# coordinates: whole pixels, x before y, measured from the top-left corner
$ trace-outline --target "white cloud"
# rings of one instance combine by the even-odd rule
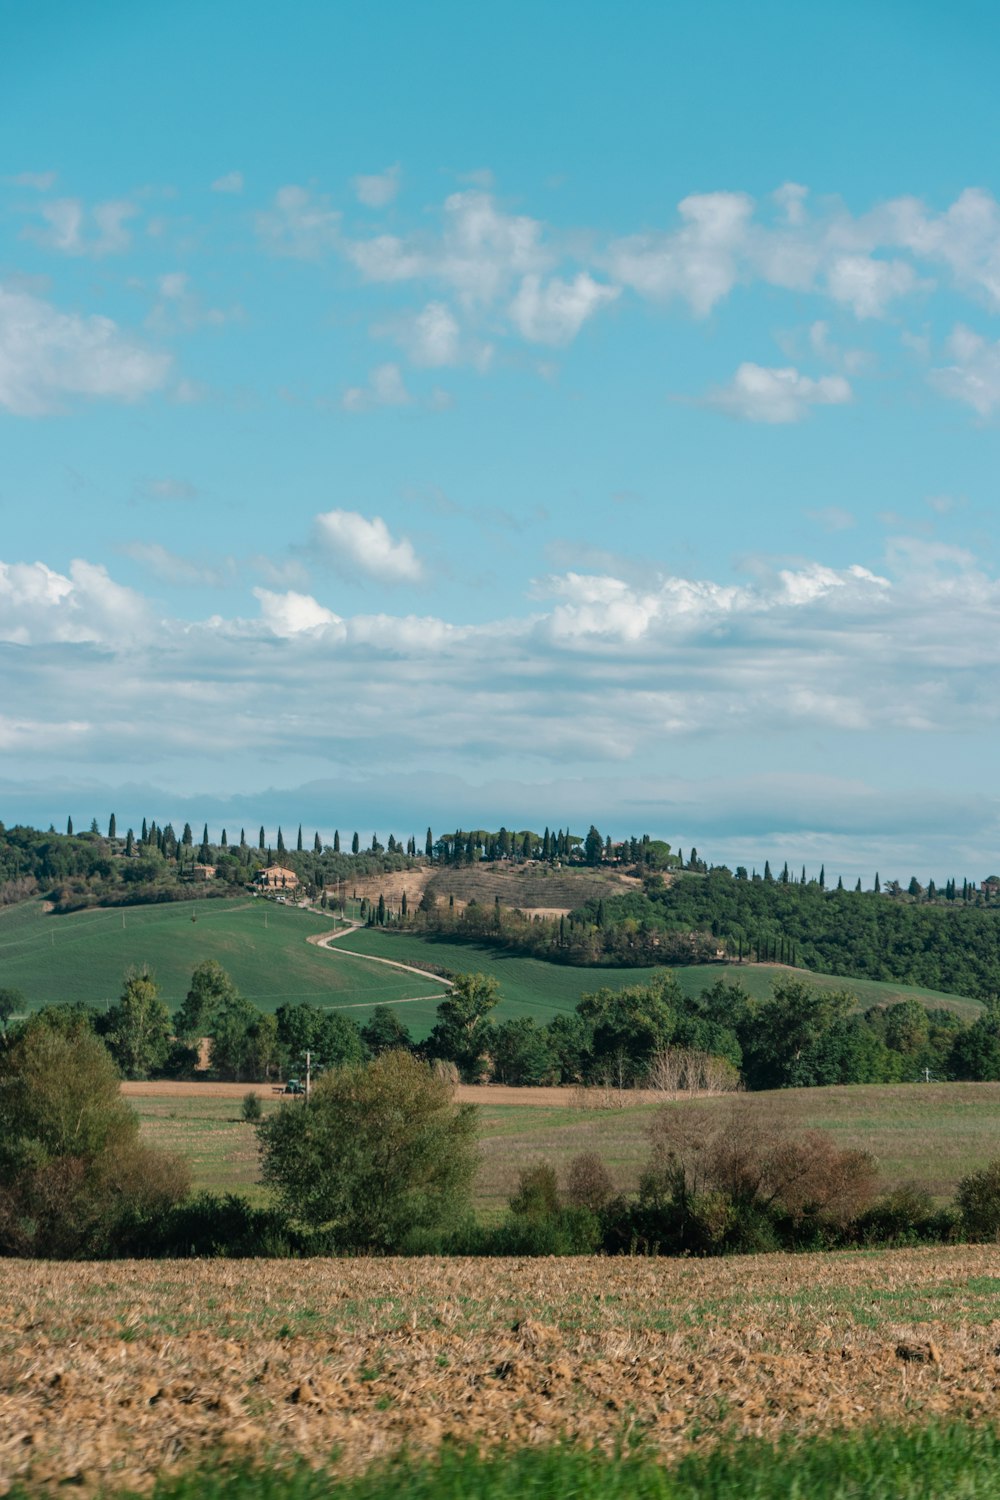
[[[371,371],[368,385],[364,387],[350,387],[344,392],[341,403],[345,410],[359,412],[382,406],[402,406],[410,404],[412,399],[406,388],[399,366],[394,363],[384,363]]]
[[[160,332],[169,334],[178,330],[191,330],[202,326],[221,327],[229,323],[242,321],[245,315],[242,307],[237,304],[227,309],[205,306],[198,295],[192,290],[188,273],[176,271],[162,274],[156,282],[156,300],[146,320],[147,326]]]
[[[57,174],[54,170],[42,173],[23,172],[5,179],[16,186],[32,189],[41,192],[49,191],[54,186],[57,179]]]
[[[217,193],[233,195],[242,194],[244,187],[244,179],[242,171],[234,170],[215,179],[211,185],[212,191]]]
[[[164,386],[171,366],[170,356],[145,349],[108,318],[60,312],[48,302],[23,292],[6,290],[0,285],[0,406],[17,414],[35,416],[57,409],[66,396],[135,401]]]
[[[433,367],[452,365],[458,362],[460,346],[460,326],[452,311],[442,302],[431,302],[413,319],[409,329],[409,342],[411,358],[418,364]]]
[[[330,207],[327,197],[315,197],[306,189],[296,185],[287,185],[277,191],[272,209],[256,216],[256,232],[270,253],[299,259],[316,260],[339,243],[341,214]]]
[[[77,643],[88,642],[116,646],[146,638],[149,622],[148,608],[141,596],[111,580],[105,567],[74,559],[67,575],[58,573],[40,562],[33,564],[0,564],[0,640],[21,645],[38,645],[50,642]]]
[[[164,581],[175,585],[213,587],[221,587],[231,580],[233,573],[232,563],[217,566],[197,562],[174,552],[159,543],[148,543],[133,541],[122,545],[121,550],[123,554]]]
[[[611,242],[606,258],[613,279],[647,297],[662,301],[681,296],[698,316],[706,316],[743,275],[742,262],[754,209],[753,200],[745,194],[720,192],[686,197],[678,206],[683,225],[672,233],[635,235]]]
[[[38,212],[48,226],[43,230],[30,225],[24,234],[43,246],[71,256],[88,256],[97,258],[125,252],[131,246],[131,233],[126,226],[128,220],[138,215],[138,208],[126,200],[115,200],[96,204],[89,212],[79,198],[64,198],[49,201],[39,206]]]
[[[830,294],[835,301],[848,305],[859,319],[882,317],[892,299],[910,294],[922,284],[911,266],[907,263],[897,259],[886,261],[866,256],[853,255],[840,257],[833,262],[827,274],[827,282]]]
[[[419,582],[423,576],[423,568],[410,541],[406,538],[394,540],[384,520],[379,515],[369,519],[356,512],[335,509],[316,517],[314,534],[319,547],[341,565],[350,569],[359,569],[370,577],[386,582]]]
[[[812,379],[803,375],[795,368],[766,368],[751,362],[740,364],[729,385],[711,391],[703,398],[704,403],[743,420],[776,424],[784,424],[799,421],[806,415],[810,406],[844,404],[852,399],[851,387],[844,377],[837,375]]]
[[[340,617],[319,604],[313,597],[291,590],[281,594],[257,587],[253,591],[261,606],[261,618],[267,629],[280,638],[288,638],[343,625]]]
[[[510,306],[511,318],[523,337],[529,341],[558,345],[568,344],[577,336],[584,322],[601,307],[617,299],[620,294],[620,288],[599,284],[587,272],[580,272],[571,283],[554,277],[543,283],[537,274],[528,275],[523,280]]]
[[[392,202],[399,190],[401,173],[399,165],[395,164],[379,174],[356,176],[351,182],[359,202],[369,207],[380,208]]]
[[[197,487],[188,480],[173,476],[165,476],[158,478],[145,479],[136,485],[136,495],[144,498],[159,501],[187,501],[195,499],[199,493]]]
[[[969,405],[983,418],[991,417],[1000,405],[1000,341],[992,343],[963,325],[957,325],[948,340],[948,350],[953,362],[949,365],[933,369],[928,377],[933,385],[944,395]]]

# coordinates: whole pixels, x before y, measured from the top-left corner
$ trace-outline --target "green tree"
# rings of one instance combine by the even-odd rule
[[[162,1066],[169,1052],[172,1028],[168,1008],[159,995],[158,987],[149,969],[132,969],[125,974],[121,998],[108,1014],[104,1040],[125,1078],[134,1079],[145,1078]]]
[[[352,853],[356,855],[359,853],[360,845],[359,834],[355,831],[352,841]]]
[[[646,986],[628,986],[617,992],[606,988],[583,997],[577,1008],[578,1015],[592,1027],[591,1072],[594,1077],[611,1072],[629,1084],[644,1080],[654,1054],[667,1046],[672,1039],[681,1002],[681,993],[674,975],[668,972]]]
[[[428,826],[425,839],[425,856],[429,861],[433,860],[433,843],[432,828]]]
[[[199,852],[199,861],[203,864],[210,863],[211,853],[207,823],[204,826],[202,839]]]
[[[277,1071],[279,1054],[277,1017],[259,1011],[244,997],[234,990],[218,1007],[209,1033],[211,1040],[210,1063],[216,1074],[232,1081],[261,1081]]]
[[[27,1007],[27,999],[19,989],[11,987],[0,987],[0,1030],[5,1032],[8,1024],[13,1016],[23,1014]]]
[[[184,1001],[175,1015],[175,1027],[178,1037],[184,1041],[196,1041],[209,1034],[220,1009],[237,995],[236,985],[217,960],[209,959],[198,965],[193,972],[191,984]]]
[[[260,852],[264,851],[266,846],[265,835],[265,830],[263,825],[261,825],[259,830],[258,847]]]
[[[276,844],[277,852],[279,856],[286,853],[281,826],[279,825],[277,832],[277,839]]]
[[[181,839],[181,844],[186,847],[192,846],[193,842],[193,836],[191,827],[189,823],[185,822]]]
[[[140,1142],[138,1117],[120,1094],[119,1076],[107,1048],[84,1026],[53,1028],[34,1017],[10,1046],[0,1048],[0,1254],[53,1258],[104,1256],[121,1251],[143,1224],[151,1224],[185,1195],[190,1179],[184,1163]]]
[[[322,843],[318,830],[314,833],[313,850],[314,854],[322,854]]]
[[[333,846],[334,853],[341,853],[341,847],[339,829],[335,830]]]
[[[604,845],[603,838],[595,826],[591,825],[584,842],[584,852],[586,863],[591,866],[599,865],[603,859]]]
[[[430,1056],[455,1062],[465,1081],[476,1082],[482,1076],[490,1032],[489,1015],[499,1001],[498,984],[495,978],[478,973],[465,973],[455,975],[450,995],[437,1006],[437,1020],[426,1045]]]
[[[74,832],[72,818],[70,815],[67,820],[67,827],[66,832],[68,837],[72,837]]]
[[[109,819],[108,834],[109,841],[116,838],[116,817],[114,812],[112,812]]]
[[[395,1010],[386,1005],[376,1005],[372,1011],[368,1021],[361,1029],[361,1036],[365,1045],[373,1056],[378,1056],[385,1052],[399,1050],[409,1050],[412,1045],[412,1038],[408,1029]]]
[[[328,1232],[338,1249],[365,1252],[389,1252],[401,1248],[412,1230],[445,1228],[455,1224],[468,1212],[470,1191],[477,1163],[475,1106],[456,1106],[450,1086],[424,1063],[403,1052],[393,1050],[365,1065],[329,1072],[317,1082],[309,1106],[287,1105],[261,1124],[262,1176],[292,1218]]]

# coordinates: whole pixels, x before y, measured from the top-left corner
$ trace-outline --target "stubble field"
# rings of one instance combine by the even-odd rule
[[[705,1262],[654,1260],[396,1260],[8,1265],[0,1298],[0,1494],[19,1479],[33,1488],[149,1487],[155,1478],[219,1453],[277,1464],[299,1455],[349,1474],[400,1451],[433,1452],[449,1442],[517,1446],[571,1440],[609,1452],[636,1441],[666,1460],[745,1434],[767,1439],[930,1420],[995,1421],[1000,1410],[1000,1253],[996,1247],[957,1247],[892,1253],[757,1257]]]

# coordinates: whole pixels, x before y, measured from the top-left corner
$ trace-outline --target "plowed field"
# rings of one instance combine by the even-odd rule
[[[294,1453],[325,1461],[335,1447],[345,1472],[406,1446],[431,1451],[446,1439],[537,1444],[570,1436],[611,1451],[624,1435],[640,1435],[666,1458],[741,1433],[767,1436],[932,1417],[1000,1420],[1000,1249],[962,1247],[890,1253],[732,1259],[717,1262],[608,1260],[214,1262],[63,1265],[6,1262],[0,1294],[0,1494],[19,1477],[35,1486],[149,1486],[157,1472],[186,1467],[212,1449],[276,1460]]]

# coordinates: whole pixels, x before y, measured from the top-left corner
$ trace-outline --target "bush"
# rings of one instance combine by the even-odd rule
[[[57,1028],[35,1019],[0,1051],[0,1254],[59,1259],[114,1255],[135,1244],[188,1189],[188,1167],[178,1159],[140,1143],[138,1117],[120,1095],[118,1073],[105,1047],[83,1023]]]
[[[1000,1158],[996,1158],[980,1171],[960,1179],[956,1196],[956,1205],[961,1215],[962,1226],[967,1237],[975,1241],[991,1241],[1000,1239]]]
[[[453,1088],[427,1065],[405,1052],[388,1052],[369,1063],[326,1074],[315,1085],[309,1105],[286,1105],[258,1126],[263,1155],[263,1178],[278,1192],[279,1202],[291,1220],[328,1232],[336,1248],[354,1251],[390,1251],[400,1247],[413,1230],[444,1228],[464,1218],[477,1162],[475,1106],[455,1104]]]
[[[155,1236],[148,1239],[140,1253],[161,1257],[180,1258],[194,1257],[285,1258],[313,1253],[324,1253],[326,1246],[291,1228],[284,1214],[274,1209],[255,1208],[238,1194],[217,1195],[206,1192],[172,1209],[159,1224]]]
[[[549,1163],[539,1162],[533,1166],[523,1169],[519,1176],[518,1190],[510,1200],[510,1209],[513,1214],[539,1223],[558,1215],[560,1208],[557,1177],[554,1168]]]
[[[571,1159],[567,1174],[566,1197],[570,1206],[589,1209],[594,1215],[599,1215],[614,1195],[614,1185],[610,1175],[600,1156],[593,1152],[584,1152]]]
[[[243,1097],[241,1111],[244,1122],[255,1124],[262,1119],[263,1111],[260,1098],[255,1091],[250,1090]]]

